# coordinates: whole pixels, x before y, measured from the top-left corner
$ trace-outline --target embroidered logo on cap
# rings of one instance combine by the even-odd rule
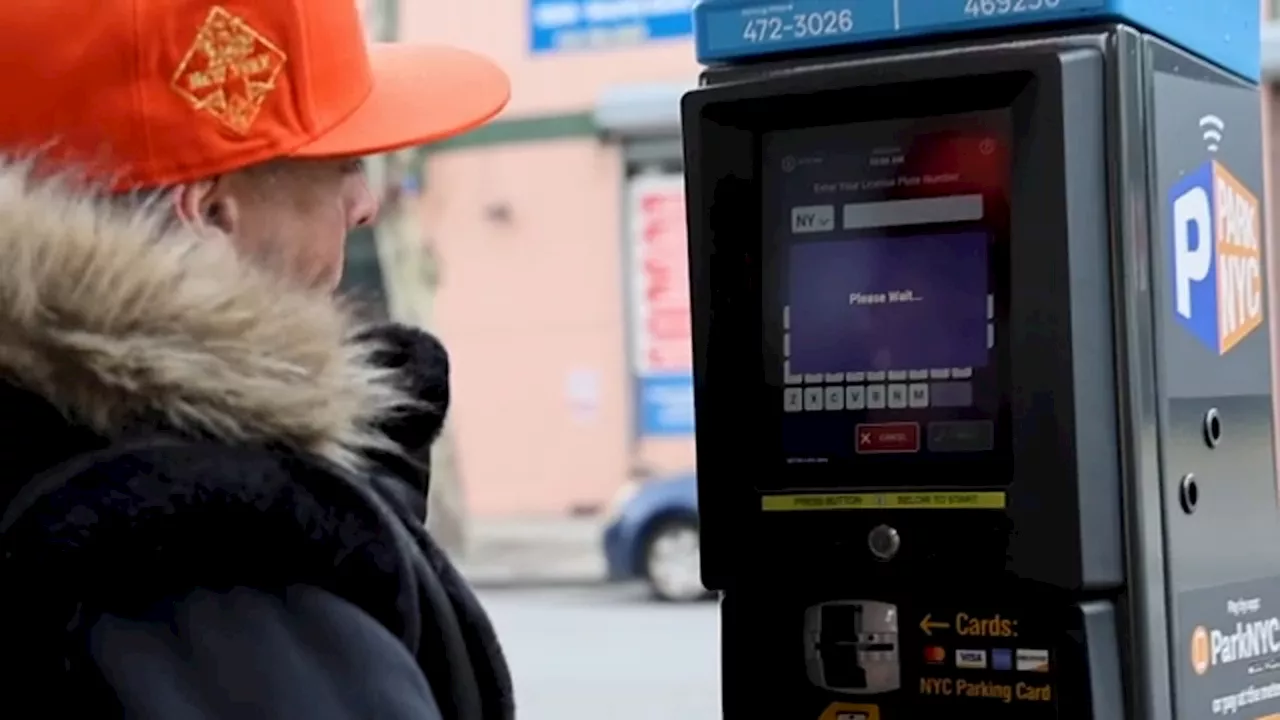
[[[214,6],[199,30],[196,38],[173,76],[172,87],[196,109],[207,113],[238,134],[247,134],[268,96],[276,87],[276,80],[288,59],[287,54],[254,29],[243,19],[218,6]]]

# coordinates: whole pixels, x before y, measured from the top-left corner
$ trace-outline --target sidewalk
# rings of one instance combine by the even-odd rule
[[[554,517],[550,518],[473,519],[469,522],[467,550],[457,563],[463,574],[476,588],[496,588],[603,584],[606,577],[606,566],[601,547],[602,524],[599,518]]]

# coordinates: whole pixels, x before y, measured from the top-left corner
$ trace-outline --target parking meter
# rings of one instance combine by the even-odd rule
[[[684,101],[703,582],[721,593],[723,716],[730,720],[911,720],[933,717],[1189,720],[1280,717],[1280,535],[1266,307],[1257,3],[1183,0],[708,0],[694,10],[703,82]]]

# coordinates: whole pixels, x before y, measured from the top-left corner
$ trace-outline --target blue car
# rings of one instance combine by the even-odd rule
[[[657,599],[670,602],[690,602],[710,597],[701,583],[696,478],[692,473],[629,484],[615,500],[603,537],[603,547],[611,580],[643,580]]]

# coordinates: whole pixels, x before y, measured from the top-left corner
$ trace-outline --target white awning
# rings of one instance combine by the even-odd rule
[[[1262,27],[1261,40],[1261,57],[1262,75],[1264,79],[1273,81],[1280,80],[1280,21],[1273,20],[1264,23]]]
[[[613,86],[605,89],[597,98],[594,109],[595,124],[606,134],[625,137],[645,137],[679,135],[680,129],[680,99],[688,91],[696,88],[696,79],[688,82],[640,83]]]

